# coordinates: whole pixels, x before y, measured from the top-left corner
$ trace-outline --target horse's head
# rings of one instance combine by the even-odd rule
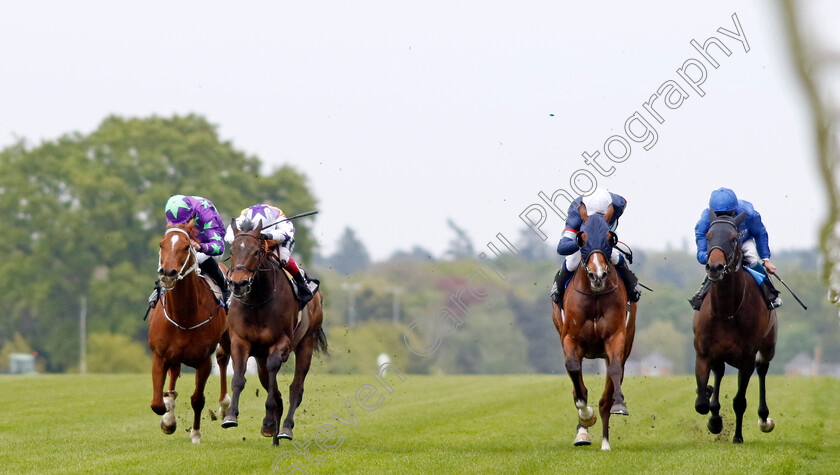
[[[191,239],[194,239],[197,231],[192,220],[182,224],[169,224],[163,237],[160,242],[158,277],[164,289],[171,290],[178,281],[182,279],[196,268],[197,264],[195,252],[191,246]]]
[[[228,272],[228,285],[235,298],[242,298],[250,292],[256,273],[266,256],[266,250],[261,236],[262,222],[255,224],[249,220],[243,220],[241,230],[237,225],[236,219],[232,219],[231,226],[234,236],[232,245],[230,246],[231,266]]]
[[[710,228],[706,235],[708,246],[708,260],[705,267],[708,277],[711,281],[717,281],[723,278],[727,273],[736,271],[741,259],[740,247],[738,246],[739,230],[746,216],[744,211],[735,217],[725,214],[718,214],[713,210],[709,208],[709,216]]]
[[[589,279],[592,290],[599,292],[605,289],[609,270],[609,257],[612,253],[613,248],[617,243],[617,235],[610,230],[608,221],[612,215],[613,209],[611,205],[605,215],[597,214],[588,216],[582,204],[581,213],[583,221],[580,231],[576,237],[577,243],[580,248],[581,256],[581,264],[586,272]]]

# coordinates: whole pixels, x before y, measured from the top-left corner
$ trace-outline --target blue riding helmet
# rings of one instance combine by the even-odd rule
[[[730,189],[722,187],[710,193],[709,207],[716,212],[725,212],[734,211],[738,205],[738,199],[735,193]]]

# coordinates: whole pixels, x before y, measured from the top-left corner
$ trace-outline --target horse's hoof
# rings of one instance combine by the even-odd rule
[[[278,435],[277,423],[268,424],[264,423],[261,429],[261,434],[265,437],[274,437]]]
[[[735,436],[733,439],[733,443],[738,444],[742,444],[743,442],[743,437],[739,436]]]
[[[229,394],[225,394],[225,396],[220,402],[219,414],[226,414],[231,404],[231,399]]]
[[[574,440],[574,446],[586,446],[591,445],[591,438],[587,432],[581,432],[577,434]]]
[[[163,421],[161,421],[161,428],[164,434],[169,435],[173,434],[175,432],[177,424],[175,423],[170,424],[172,425],[168,425]]]
[[[775,425],[775,423],[773,419],[768,417],[766,421],[762,421],[759,417],[758,424],[761,431],[766,433],[770,432],[774,429]]]
[[[194,429],[190,429],[190,436],[193,444],[199,444],[201,439],[201,431],[199,430]]]
[[[280,431],[277,436],[278,438],[283,439],[292,440],[293,438],[293,433],[291,428],[287,428],[285,427],[280,430]]]
[[[617,404],[614,404],[611,409],[610,412],[611,414],[624,415],[629,415],[629,412],[625,404],[621,403]]]
[[[591,440],[588,429],[579,425],[577,429],[577,434],[574,440],[574,446],[585,446],[591,444]]]
[[[235,419],[228,419],[226,418],[222,423],[221,427],[225,429],[237,427],[239,422]]]
[[[590,418],[583,419],[579,417],[579,421],[580,425],[587,428],[593,426],[597,421],[597,415],[593,410]]]
[[[713,434],[719,434],[722,430],[722,417],[716,417],[712,416],[709,420],[707,424],[708,430]]]
[[[603,439],[602,442],[601,450],[604,451],[610,451],[611,449],[608,439]]]
[[[710,408],[709,399],[702,399],[698,398],[695,403],[695,408],[696,412],[702,415],[708,414]]]

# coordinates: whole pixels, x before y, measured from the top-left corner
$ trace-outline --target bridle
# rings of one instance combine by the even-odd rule
[[[608,274],[610,269],[610,263],[603,251],[599,249],[595,249],[590,252],[584,260],[582,255],[581,257],[581,261],[578,267],[582,267],[589,276],[591,273],[587,264],[588,260],[590,259],[593,254],[601,254],[604,259],[604,269],[606,274]],[[596,292],[585,292],[580,290],[575,287],[575,290],[580,293],[586,295],[600,295],[610,293],[614,291],[618,288],[618,284],[609,289]]]
[[[188,248],[189,251],[176,277],[175,282],[182,280],[188,275],[196,270],[198,266],[196,251],[190,245]],[[179,228],[170,228],[165,231],[165,236],[173,232],[183,233],[189,239],[191,239],[189,233]],[[159,258],[158,269],[162,269],[162,248],[159,252]],[[171,290],[175,285],[173,282],[172,286],[167,288],[161,280],[161,284],[165,292],[166,291]],[[193,265],[188,268],[185,268],[191,257],[193,258]]]
[[[724,276],[730,273],[738,271],[738,266],[740,250],[736,243],[730,255],[727,255],[726,251],[720,246],[714,246],[708,249],[707,255],[710,255],[713,250],[718,249],[723,253],[726,259],[726,263],[724,267],[723,274]],[[737,235],[738,227],[733,221],[717,219],[711,222],[710,225],[710,229],[716,224],[724,223],[733,227]]]
[[[163,313],[167,321],[182,330],[191,330],[207,324],[214,318],[215,314],[211,314],[209,318],[198,324],[189,327],[185,327],[176,322],[169,315],[166,309],[166,293],[174,288],[176,284],[198,268],[197,255],[195,249],[190,246],[188,248],[189,251],[180,269],[172,286],[167,288],[161,280],[161,288],[164,290],[161,296]],[[170,228],[165,231],[165,236],[173,232],[177,232],[186,235],[188,239],[191,239],[189,233],[179,228]],[[159,252],[159,262],[158,269],[162,268],[162,248]],[[186,266],[192,256],[193,263],[188,269]]]
[[[235,236],[231,244],[231,248],[238,238],[246,236],[254,239],[258,241],[260,255],[257,263],[253,271],[243,264],[238,264],[229,268],[226,274],[226,280],[229,280],[235,270],[242,270],[250,274],[247,280],[246,288],[240,297],[232,293],[232,296],[241,303],[247,306],[256,307],[263,305],[271,300],[276,292],[276,285],[273,285],[272,293],[264,301],[254,304],[243,301],[242,298],[247,296],[251,292],[253,284],[258,271],[262,271],[275,270],[272,268],[263,267],[267,256],[269,255],[268,244],[264,239],[246,232],[242,232]],[[276,283],[276,275],[273,271],[273,275]]]

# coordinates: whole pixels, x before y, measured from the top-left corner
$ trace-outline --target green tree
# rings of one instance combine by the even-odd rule
[[[127,335],[117,335],[105,332],[90,334],[87,351],[87,370],[92,373],[145,373],[150,370],[152,361],[145,347],[139,342],[130,340]]]
[[[315,208],[315,199],[308,190],[306,177],[287,165],[265,175],[260,172],[263,163],[256,157],[246,155],[218,137],[215,127],[200,116],[190,115],[185,117],[132,119],[109,117],[90,135],[72,133],[33,147],[22,140],[0,152],[0,213],[4,218],[7,254],[0,264],[0,304],[5,310],[0,320],[0,335],[10,335],[17,330],[46,358],[49,371],[61,371],[78,359],[78,319],[80,295],[88,295],[88,320],[91,331],[119,331],[141,338],[147,325],[139,318],[155,277],[158,245],[165,223],[163,207],[168,197],[176,193],[200,195],[212,200],[226,221],[251,204],[269,201],[290,213]],[[297,220],[296,250],[305,260],[311,256],[314,244],[308,224]]]

